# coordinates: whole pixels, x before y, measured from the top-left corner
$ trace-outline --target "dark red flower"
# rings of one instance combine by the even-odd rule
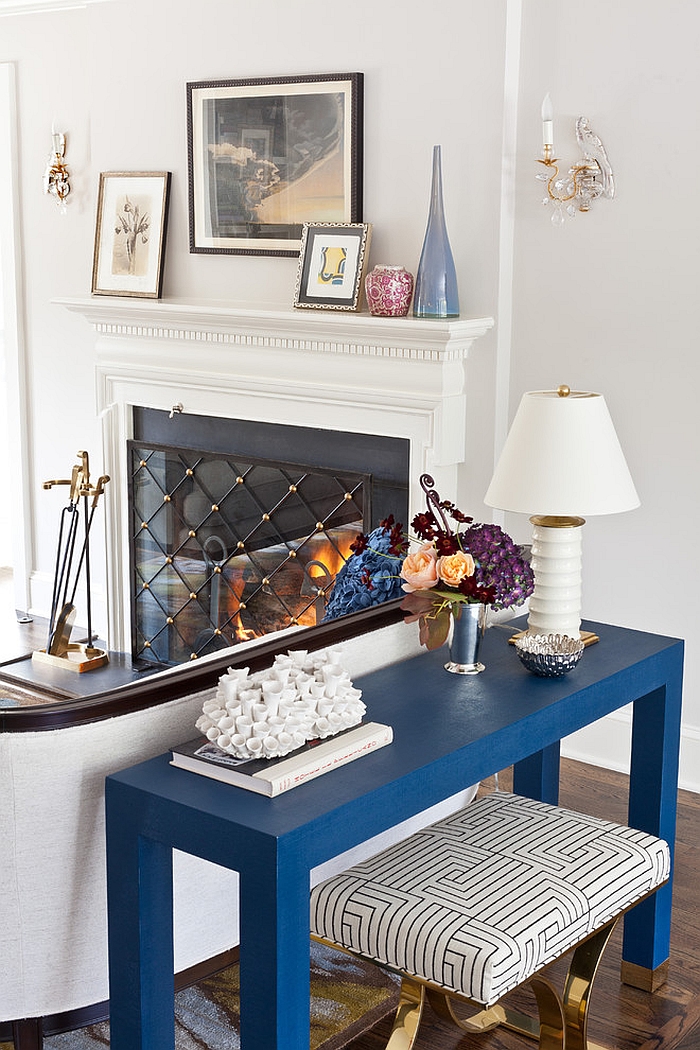
[[[401,556],[407,552],[408,546],[408,539],[403,533],[403,527],[401,523],[396,523],[391,530],[389,540],[389,552],[394,555]]]
[[[452,555],[461,549],[458,541],[458,537],[453,534],[448,535],[440,532],[435,539],[435,547],[439,556],[443,557]]]
[[[368,536],[364,534],[359,533],[350,545],[350,549],[354,554],[359,555],[367,548],[368,540]]]
[[[411,524],[412,528],[421,539],[426,540],[430,540],[434,538],[437,528],[437,522],[432,512],[428,510],[427,512],[417,514],[414,518]]]
[[[395,521],[393,514],[391,514],[387,517],[379,522],[380,527],[386,530],[391,530],[394,525]]]
[[[474,576],[462,578],[457,588],[458,591],[468,597],[485,604],[492,604],[495,599],[495,589],[479,583]]]
[[[369,569],[364,569],[361,575],[360,579],[362,584],[367,587],[370,591],[374,589],[371,574]]]

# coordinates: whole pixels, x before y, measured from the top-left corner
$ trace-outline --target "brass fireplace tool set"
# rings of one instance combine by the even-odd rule
[[[109,479],[107,475],[100,476],[95,485],[91,484],[88,452],[79,451],[80,462],[74,465],[69,479],[51,480],[42,484],[45,491],[60,485],[70,486],[69,501],[61,514],[59,529],[51,608],[46,648],[33,653],[34,660],[79,672],[89,671],[107,664],[109,660],[107,652],[92,645],[93,640],[91,606],[90,556],[89,538],[96,507]],[[84,567],[85,575],[87,624],[87,639],[85,643],[71,643],[70,638],[76,612],[74,603],[80,577]],[[83,536],[76,567],[73,571],[82,507]]]

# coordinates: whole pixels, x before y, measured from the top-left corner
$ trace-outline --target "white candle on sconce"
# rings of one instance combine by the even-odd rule
[[[547,93],[542,101],[541,113],[543,137],[543,145],[545,148],[545,152],[553,146],[553,107],[549,93]]]

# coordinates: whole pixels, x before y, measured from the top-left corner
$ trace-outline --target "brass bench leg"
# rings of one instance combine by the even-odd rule
[[[426,994],[431,1007],[441,1017],[454,1023],[463,1030],[474,1033],[487,1032],[500,1025],[538,1041],[539,1050],[604,1050],[595,1044],[588,1043],[587,1032],[591,990],[601,958],[616,924],[615,919],[574,950],[561,997],[546,978],[537,976],[532,978],[529,983],[536,998],[539,1015],[536,1019],[499,1003],[466,1018],[459,1016],[454,1008],[455,999],[448,994],[429,989]]]
[[[408,976],[403,974],[399,997],[399,1001],[396,1012],[392,1031],[386,1046],[386,1050],[411,1050],[415,1041],[425,1001],[425,987]]]
[[[588,1043],[587,1030],[591,990],[603,952],[617,923],[617,918],[598,931],[590,938],[575,949],[570,963],[563,994],[563,1003],[566,1026],[566,1050],[596,1050],[595,1046]]]
[[[533,978],[530,983],[538,1005],[538,1018],[536,1019],[498,1003],[469,1017],[462,1017],[453,1009],[455,1000],[446,993],[439,993],[432,989],[428,990],[428,1001],[438,1015],[458,1025],[462,1030],[473,1033],[485,1033],[501,1025],[538,1042],[539,1050],[565,1050],[565,1024],[562,1002],[554,987],[544,978]]]

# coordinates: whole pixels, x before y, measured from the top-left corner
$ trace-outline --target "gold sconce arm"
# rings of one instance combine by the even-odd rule
[[[64,133],[57,133],[53,131],[52,136],[52,152],[43,176],[44,192],[54,197],[62,211],[66,211],[66,199],[71,190],[69,173],[65,161],[66,137]]]
[[[558,158],[552,157],[552,144],[545,141],[542,158],[538,158],[538,163],[543,165],[547,171],[537,174],[538,180],[546,182],[547,195],[541,203],[554,205],[551,218],[554,225],[562,225],[566,214],[573,217],[577,211],[589,212],[592,202],[602,197],[613,199],[615,192],[614,175],[602,140],[591,129],[588,119],[582,116],[576,120],[576,138],[583,157],[580,162],[571,166],[566,176],[559,176]]]

